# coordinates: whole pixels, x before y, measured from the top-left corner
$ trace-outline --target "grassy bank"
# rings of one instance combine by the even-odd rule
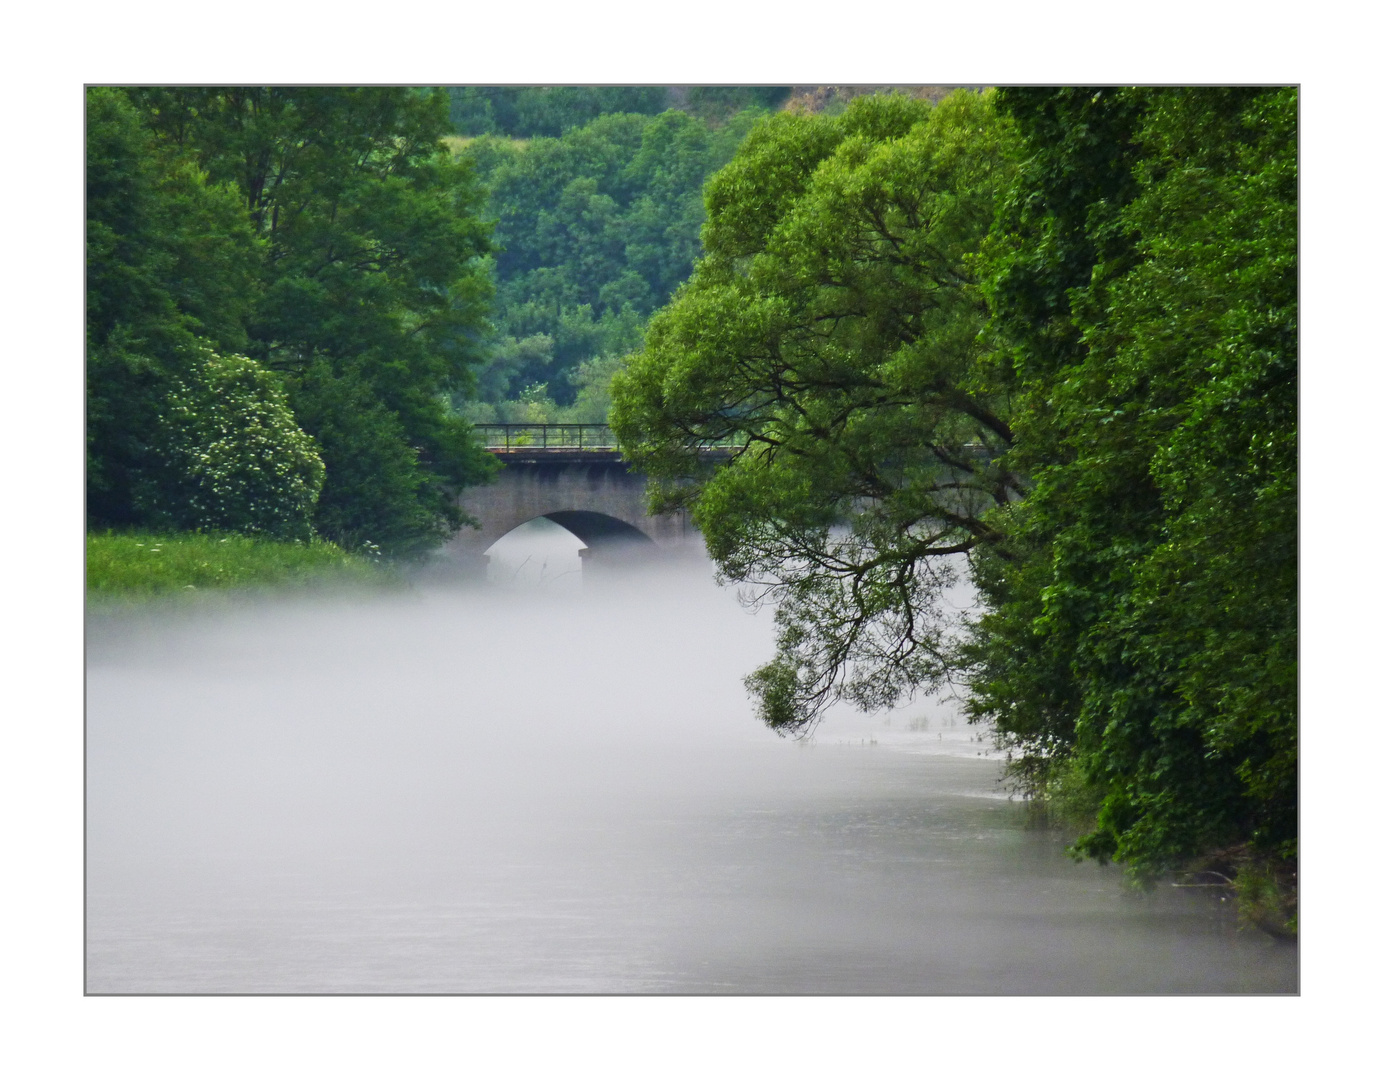
[[[87,534],[87,591],[89,598],[133,599],[207,590],[293,587],[314,584],[388,584],[395,579],[390,570],[324,541],[305,543],[285,542],[239,536],[195,533],[164,534],[110,532]]]

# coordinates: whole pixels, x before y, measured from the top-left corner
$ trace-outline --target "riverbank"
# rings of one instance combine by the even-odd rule
[[[1155,877],[1129,879],[1137,889],[1165,888],[1193,890],[1235,908],[1241,928],[1255,928],[1280,941],[1296,941],[1298,933],[1298,888],[1296,859],[1254,851],[1245,843],[1190,857]],[[1052,771],[1028,801],[1029,825],[1053,831],[1072,843],[1095,827],[1100,801],[1081,779],[1075,768],[1069,764]]]
[[[393,585],[398,575],[387,565],[350,553],[326,541],[299,542],[262,539],[233,534],[189,533],[104,532],[88,534],[86,545],[86,589],[89,600],[139,600],[205,591],[333,585]]]

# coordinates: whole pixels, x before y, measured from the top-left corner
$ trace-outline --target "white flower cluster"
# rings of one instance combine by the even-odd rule
[[[186,504],[181,510],[188,526],[288,537],[311,536],[311,516],[326,473],[315,442],[298,426],[275,376],[248,357],[202,350],[192,379],[179,385],[170,397],[165,417],[170,461],[183,473]]]

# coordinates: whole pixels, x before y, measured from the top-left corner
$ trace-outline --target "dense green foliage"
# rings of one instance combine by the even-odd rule
[[[478,214],[483,197],[466,162],[455,162],[441,140],[449,131],[446,96],[395,88],[187,88],[91,91],[88,142],[90,519],[94,525],[154,524],[186,490],[187,470],[170,457],[164,414],[178,378],[187,387],[199,346],[242,354],[266,373],[246,381],[284,395],[297,424],[311,437],[326,469],[310,522],[318,533],[352,548],[369,541],[393,553],[418,552],[448,535],[462,522],[454,495],[489,474],[491,462],[471,441],[467,424],[448,407],[449,394],[468,385],[491,287],[482,259],[489,250],[488,231]],[[230,424],[238,439],[253,427],[248,414]],[[185,406],[198,395],[187,388],[179,399]],[[233,515],[217,525],[240,528]]]
[[[168,535],[140,531],[119,533],[99,532],[88,534],[86,544],[87,587],[90,598],[97,601],[136,599],[217,589],[325,585],[371,585],[392,583],[394,577],[371,557],[348,553],[327,541],[283,542],[234,534],[188,533]]]
[[[779,654],[749,680],[767,721],[781,730],[804,729],[838,696],[873,708],[949,678],[969,683],[972,714],[994,721],[1022,786],[1094,811],[1078,852],[1125,862],[1139,875],[1217,852],[1291,861],[1296,839],[1296,92],[1291,90],[1033,90],[951,95],[935,109],[898,99],[857,99],[838,119],[778,116],[758,129],[707,187],[706,255],[689,283],[650,325],[645,348],[616,381],[612,420],[629,455],[661,481],[661,499],[689,504],[723,573],[778,594]],[[985,611],[974,626],[947,616],[942,595],[961,555],[968,559]],[[745,446],[724,468],[706,470],[696,448],[727,436]]]
[[[785,730],[809,723],[839,693],[868,708],[889,704],[918,684],[939,680],[948,632],[941,593],[956,571],[940,558],[969,550],[985,532],[979,514],[1013,494],[1015,480],[986,461],[1007,446],[1009,436],[975,341],[988,316],[965,263],[989,228],[1006,171],[1004,130],[986,99],[958,93],[938,107],[898,95],[860,98],[838,119],[781,115],[758,128],[707,188],[706,257],[675,303],[651,322],[647,347],[617,381],[612,423],[633,459],[666,485],[663,497],[688,499],[713,557],[731,579],[762,583],[777,594],[779,658],[754,676],[764,717]],[[728,439],[744,446],[729,466],[683,488],[676,483],[699,474],[697,447]]]
[[[1002,96],[1026,138],[1028,160],[990,254],[991,300],[1018,386],[1013,461],[1035,482],[1025,501],[991,518],[1006,540],[977,560],[977,575],[991,606],[976,640],[973,710],[996,719],[1039,791],[1056,765],[1088,787],[1100,809],[1078,850],[1152,870],[1189,856],[1246,844],[1255,852],[1291,858],[1296,851],[1296,371],[1296,93],[1291,90],[1167,90],[1108,93],[1011,91]]]
[[[454,87],[450,88],[450,121],[460,134],[470,136],[493,134],[516,137],[559,136],[575,127],[580,127],[607,113],[654,115],[672,108],[715,123],[748,108],[775,109],[788,97],[790,87],[747,87],[709,86],[678,88],[647,86],[570,86],[548,87]]]
[[[670,110],[655,116],[621,113],[601,115],[556,137],[537,137],[526,142],[485,136],[468,143],[462,150],[490,191],[490,211],[496,218],[494,339],[480,376],[479,405],[458,404],[472,419],[527,421],[550,419],[604,421],[609,380],[621,357],[639,347],[647,319],[689,275],[700,252],[699,234],[705,215],[701,191],[706,176],[726,162],[762,110],[741,110],[716,127],[684,111]]]
[[[209,351],[187,382],[176,380],[164,404],[159,443],[169,467],[165,500],[150,518],[152,524],[187,529],[229,529],[246,534],[262,533],[289,539],[311,539],[312,517],[323,482],[324,467],[313,440],[299,428],[276,379],[256,362],[239,355],[220,356]]]
[[[169,457],[164,419],[170,394],[180,385],[201,383],[199,368],[217,354],[246,348],[245,323],[255,292],[261,247],[232,187],[214,184],[186,157],[160,148],[122,92],[96,89],[88,93],[87,174],[87,429],[88,513],[94,522],[127,525],[178,513],[187,478]]]

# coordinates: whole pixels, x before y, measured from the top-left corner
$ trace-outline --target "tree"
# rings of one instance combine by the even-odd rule
[[[1033,790],[1074,783],[1097,813],[1076,849],[1150,874],[1195,856],[1240,850],[1289,865],[1296,853],[1296,92],[1289,89],[1010,92],[1003,95],[1025,138],[1027,161],[992,251],[989,279],[997,329],[1010,343],[1017,380],[1015,464],[1032,472],[1033,489],[1022,503],[991,518],[1006,540],[976,565],[990,608],[976,639],[972,710],[997,721]]]
[[[457,131],[468,136],[495,134],[522,137],[540,136],[555,137],[572,128],[583,126],[604,113],[654,114],[665,110],[668,95],[665,87],[610,86],[602,87],[563,86],[558,87],[450,87],[450,118]]]
[[[713,123],[723,122],[738,111],[749,109],[775,110],[782,106],[791,94],[793,88],[784,86],[695,86],[687,88],[685,94],[686,108],[691,114]]]
[[[490,211],[496,216],[496,335],[481,383],[486,409],[462,406],[469,415],[505,413],[505,394],[514,400],[541,385],[552,409],[574,408],[581,365],[609,360],[639,346],[645,320],[689,274],[700,249],[699,235],[704,216],[700,190],[706,176],[726,161],[759,112],[742,112],[718,130],[683,112],[672,110],[656,115],[608,114],[564,131],[559,138],[538,137],[524,144],[492,137],[475,139],[462,150],[491,191]],[[513,361],[519,342],[550,339],[551,351],[540,364],[536,356],[517,372]]]
[[[839,696],[873,709],[946,677],[952,631],[940,600],[957,569],[944,557],[965,554],[992,534],[983,513],[1019,494],[1023,482],[1001,463],[1011,440],[1004,387],[993,379],[976,338],[988,315],[969,265],[993,219],[1001,186],[1011,169],[1006,130],[987,97],[959,92],[938,106],[898,96],[860,98],[838,119],[780,114],[754,128],[731,163],[708,182],[704,258],[670,305],[650,322],[646,347],[615,380],[612,422],[628,457],[655,480],[659,505],[688,504],[722,573],[733,581],[757,583],[777,599],[778,656],[749,679],[766,722],[783,731],[805,729]],[[726,443],[736,447],[728,466],[704,469],[699,449]]]
[[[252,312],[246,323],[246,354],[284,378],[293,412],[320,444],[327,471],[315,519],[325,536],[348,545],[370,541],[397,555],[418,552],[451,534],[463,520],[454,498],[462,487],[487,477],[493,462],[471,441],[467,424],[447,407],[449,394],[470,385],[490,290],[483,259],[489,250],[488,229],[479,218],[482,196],[466,162],[453,162],[441,139],[448,129],[446,96],[395,88],[299,88],[140,89],[131,95],[165,152],[192,157],[216,185],[233,185],[263,250]],[[362,473],[365,461],[391,464],[381,474]]]
[[[244,323],[259,293],[257,272],[262,250],[233,187],[213,182],[189,157],[162,146],[145,130],[123,91],[95,87],[87,93],[87,274],[86,289],[87,399],[87,512],[92,524],[109,527],[142,524],[168,513],[181,497],[185,477],[170,457],[163,418],[174,390],[199,384],[208,354],[236,352],[247,345]],[[278,390],[261,383],[266,403]]]
[[[559,136],[609,113],[654,115],[673,110],[719,127],[746,111],[771,111],[781,106],[790,94],[790,87],[707,87],[607,86],[512,87],[450,87],[450,121],[463,136],[500,135],[523,138]]]

